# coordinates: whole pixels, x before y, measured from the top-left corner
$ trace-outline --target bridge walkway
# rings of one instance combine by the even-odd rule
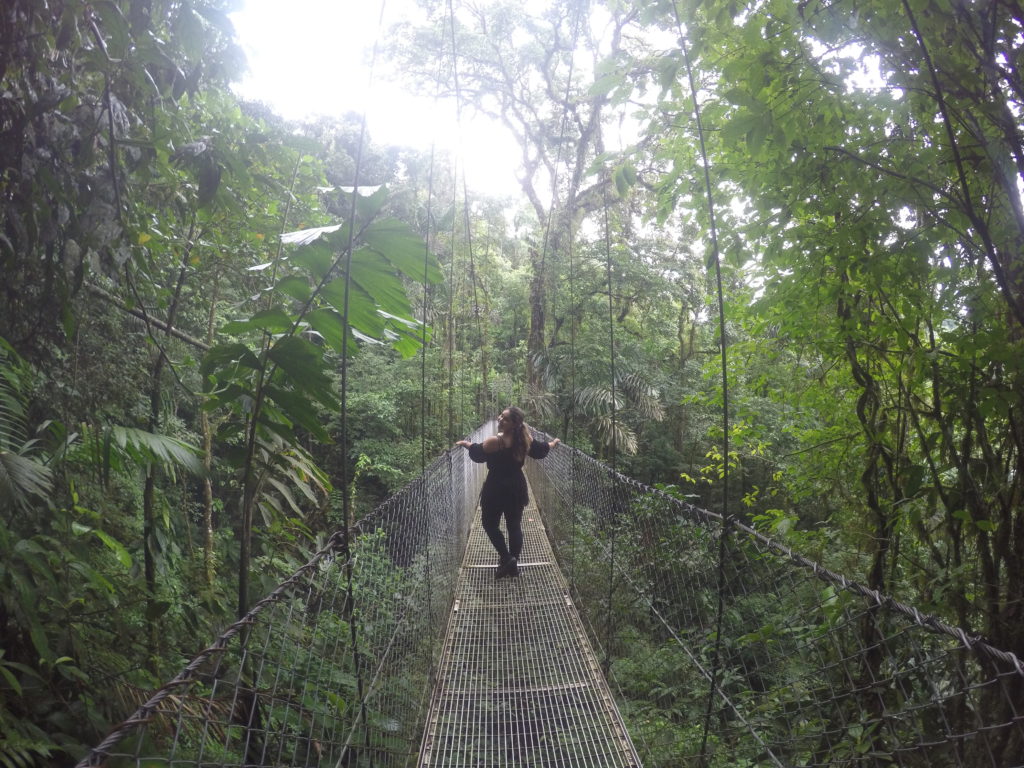
[[[524,545],[519,577],[493,578],[497,559],[476,515],[461,568],[418,764],[423,767],[470,768],[585,766],[589,768],[639,768],[640,763],[554,557],[539,512],[532,499],[523,516]]]

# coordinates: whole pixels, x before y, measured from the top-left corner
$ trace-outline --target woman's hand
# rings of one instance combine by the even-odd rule
[[[549,447],[552,448],[559,444],[561,442],[559,438],[553,438],[549,443]]]
[[[455,443],[456,446],[460,446],[468,449],[472,444],[470,441],[464,440],[460,440]]]

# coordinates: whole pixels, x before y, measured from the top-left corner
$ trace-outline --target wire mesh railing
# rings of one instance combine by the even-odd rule
[[[157,691],[79,763],[78,768],[102,765],[241,766],[404,766],[415,761],[444,632],[483,473],[461,449],[440,455],[418,478],[354,526],[348,547],[341,533],[191,661],[180,674]]]
[[[558,559],[607,675],[642,761],[649,766],[895,766],[941,768],[1019,768],[1024,765],[1024,668],[1018,658],[830,571],[740,523],[728,523],[723,558],[718,557],[723,518],[624,477],[582,453],[564,447],[541,462],[527,463],[529,477]]]
[[[818,565],[736,521],[727,524],[722,551],[722,517],[635,482],[565,445],[541,462],[527,462],[531,486],[562,571],[640,758],[646,766],[844,766],[958,768],[1024,768],[1024,667],[1018,658]],[[432,686],[483,471],[460,450],[443,454],[418,478],[355,527],[347,547],[341,534],[212,643],[78,764],[97,766],[415,765]],[[472,438],[478,440],[494,426],[485,425]]]

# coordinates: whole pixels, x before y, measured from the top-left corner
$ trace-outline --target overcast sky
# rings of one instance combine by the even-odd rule
[[[371,79],[370,64],[374,44],[392,24],[419,12],[411,0],[341,0],[246,0],[242,10],[232,15],[240,45],[247,55],[250,72],[236,88],[241,95],[262,101],[286,118],[297,119],[317,115],[339,115],[349,111],[366,114],[370,135],[376,143],[407,145],[426,150],[434,143],[438,150],[458,151],[465,166],[469,187],[490,194],[519,194],[514,172],[519,151],[502,127],[463,120],[461,137],[453,105],[435,105],[429,96],[414,97],[387,81],[388,62],[377,60]]]

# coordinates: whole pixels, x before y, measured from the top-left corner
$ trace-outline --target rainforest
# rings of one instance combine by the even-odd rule
[[[453,0],[418,0],[418,20],[390,27],[375,43],[408,88],[487,119],[518,142],[518,195],[498,198],[473,191],[455,155],[376,142],[358,103],[342,116],[291,121],[232,90],[246,66],[230,17],[236,0],[7,0],[0,9],[0,761],[5,768],[72,764],[214,637],[345,527],[354,525],[420,474],[426,464],[514,403],[534,426],[647,486],[734,519],[1014,656],[1024,659],[1024,10],[1016,0]],[[623,670],[649,698],[669,683],[647,679],[640,664]],[[989,762],[949,765],[1019,765],[1010,752]],[[1008,700],[1024,702],[1024,683],[1017,678]]]

